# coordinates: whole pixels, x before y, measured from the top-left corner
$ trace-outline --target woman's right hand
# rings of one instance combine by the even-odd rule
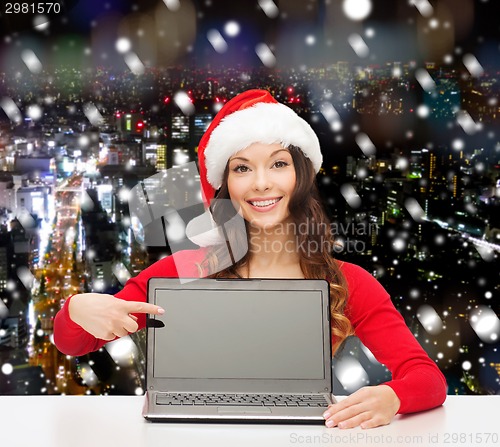
[[[145,302],[135,302],[123,300],[107,294],[89,293],[74,295],[69,301],[69,314],[72,321],[79,325],[86,331],[95,337],[104,340],[112,340],[118,337],[122,337],[138,330],[137,317],[132,313],[147,313],[157,315],[161,315],[165,312],[161,307]]]

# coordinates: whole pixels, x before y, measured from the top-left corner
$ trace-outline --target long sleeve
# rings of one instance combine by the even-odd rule
[[[203,259],[204,252],[200,250],[186,250],[164,258],[148,267],[135,277],[128,280],[123,289],[116,293],[115,297],[129,301],[147,301],[147,284],[149,279],[153,277],[179,277],[178,270],[185,276],[198,277],[199,275],[196,263]],[[83,355],[98,350],[109,341],[96,338],[70,319],[69,310],[70,296],[62,308],[57,314],[54,323],[54,342],[59,351],[65,354],[75,356]],[[144,328],[146,323],[146,314],[137,314],[139,329]]]
[[[355,333],[366,347],[370,350],[377,360],[388,368],[392,375],[392,380],[384,383],[392,388],[400,399],[401,403],[398,413],[403,414],[425,410],[441,405],[446,398],[447,386],[445,378],[435,363],[431,360],[410,331],[401,315],[393,305],[388,294],[379,282],[365,270],[358,266],[344,262],[341,267],[347,280],[349,289],[349,296],[346,313],[354,328]]]

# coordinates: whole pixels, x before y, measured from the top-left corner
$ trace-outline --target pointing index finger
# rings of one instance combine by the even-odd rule
[[[150,303],[140,302],[126,302],[127,311],[130,313],[145,313],[157,315],[161,315],[165,312],[163,308],[159,306]]]

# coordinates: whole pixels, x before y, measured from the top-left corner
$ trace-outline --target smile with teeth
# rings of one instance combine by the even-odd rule
[[[278,202],[282,198],[277,198],[275,199],[259,201],[249,201],[250,204],[257,207],[264,207],[268,206],[273,205]]]

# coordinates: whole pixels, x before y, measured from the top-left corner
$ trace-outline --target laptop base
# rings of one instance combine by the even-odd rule
[[[253,424],[324,424],[323,414],[328,407],[284,407],[286,408],[264,406],[260,407],[236,406],[212,406],[208,407],[190,406],[170,406],[167,412],[164,405],[154,404],[156,392],[146,393],[145,401],[142,414],[147,421],[154,422],[179,423],[210,423]],[[328,401],[335,403],[335,398],[331,395],[326,395]]]

